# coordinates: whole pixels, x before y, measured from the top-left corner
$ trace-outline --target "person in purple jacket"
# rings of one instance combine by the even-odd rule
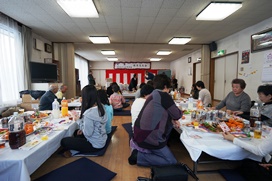
[[[178,127],[181,125],[178,121],[182,116],[182,111],[178,108],[169,94],[169,91],[171,87],[171,80],[166,75],[160,74],[154,77],[153,82],[154,90],[147,99],[135,122],[134,129],[134,134],[132,139],[130,143],[132,150],[131,156],[128,158],[129,164],[134,165],[136,164],[142,166],[154,166],[174,164],[178,162],[170,150],[167,145],[167,141],[169,137],[171,131],[173,127]]]

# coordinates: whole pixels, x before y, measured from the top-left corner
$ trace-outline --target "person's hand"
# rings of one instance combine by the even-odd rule
[[[240,115],[244,113],[241,111],[233,111],[234,116],[235,115]]]
[[[222,133],[222,134],[224,138],[225,139],[231,141],[233,141],[235,137],[231,134],[228,132],[223,133],[225,132]]]
[[[82,130],[79,129],[77,132],[77,135],[82,135],[83,134]]]
[[[172,120],[172,121],[174,128],[180,128],[180,126],[181,126],[179,121],[177,120]]]
[[[261,166],[268,170],[270,169],[268,168],[272,166],[272,164],[258,164]]]

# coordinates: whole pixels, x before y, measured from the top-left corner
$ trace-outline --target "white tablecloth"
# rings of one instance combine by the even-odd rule
[[[45,141],[43,141],[39,144],[33,148],[29,150],[16,149],[14,150],[10,149],[8,143],[6,143],[6,147],[0,150],[0,180],[2,181],[6,180],[11,181],[30,181],[30,175],[39,167],[59,148],[61,139],[64,137],[71,136],[77,127],[77,123],[75,122],[70,123],[72,124],[62,127],[67,129],[57,131],[53,131],[48,135],[49,139]],[[31,139],[32,134],[26,138]]]
[[[180,134],[180,139],[186,148],[190,155],[192,160],[196,162],[200,156],[202,152],[204,152],[210,155],[220,159],[229,160],[241,160],[247,158],[249,158],[257,161],[261,161],[262,157],[253,154],[240,147],[235,145],[231,142],[223,139],[223,137],[221,134],[200,132],[196,130],[192,127],[188,127],[184,125],[184,123],[189,122],[187,118],[187,121],[185,120],[180,120],[181,124],[183,124],[183,126],[181,127],[182,131],[181,136]],[[253,139],[249,140],[245,140],[248,141],[252,144],[256,141],[262,141],[260,140],[256,140]],[[202,137],[200,138],[192,138],[196,135]]]
[[[79,100],[75,100],[72,102],[68,103],[68,107],[80,107],[81,106],[81,102]]]

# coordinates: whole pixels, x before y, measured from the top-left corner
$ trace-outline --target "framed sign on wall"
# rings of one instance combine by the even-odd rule
[[[114,62],[114,69],[151,69],[151,63],[149,62]]]
[[[251,52],[255,52],[269,49],[272,49],[272,28],[261,32],[253,34],[251,37]]]

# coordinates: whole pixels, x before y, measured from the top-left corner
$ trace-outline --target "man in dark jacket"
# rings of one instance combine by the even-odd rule
[[[56,85],[51,85],[48,91],[44,94],[43,95],[40,100],[39,109],[40,110],[52,110],[52,104],[54,101],[54,99],[56,99],[60,102],[62,100],[57,99],[56,95],[54,94],[56,94],[58,90],[58,86]]]

